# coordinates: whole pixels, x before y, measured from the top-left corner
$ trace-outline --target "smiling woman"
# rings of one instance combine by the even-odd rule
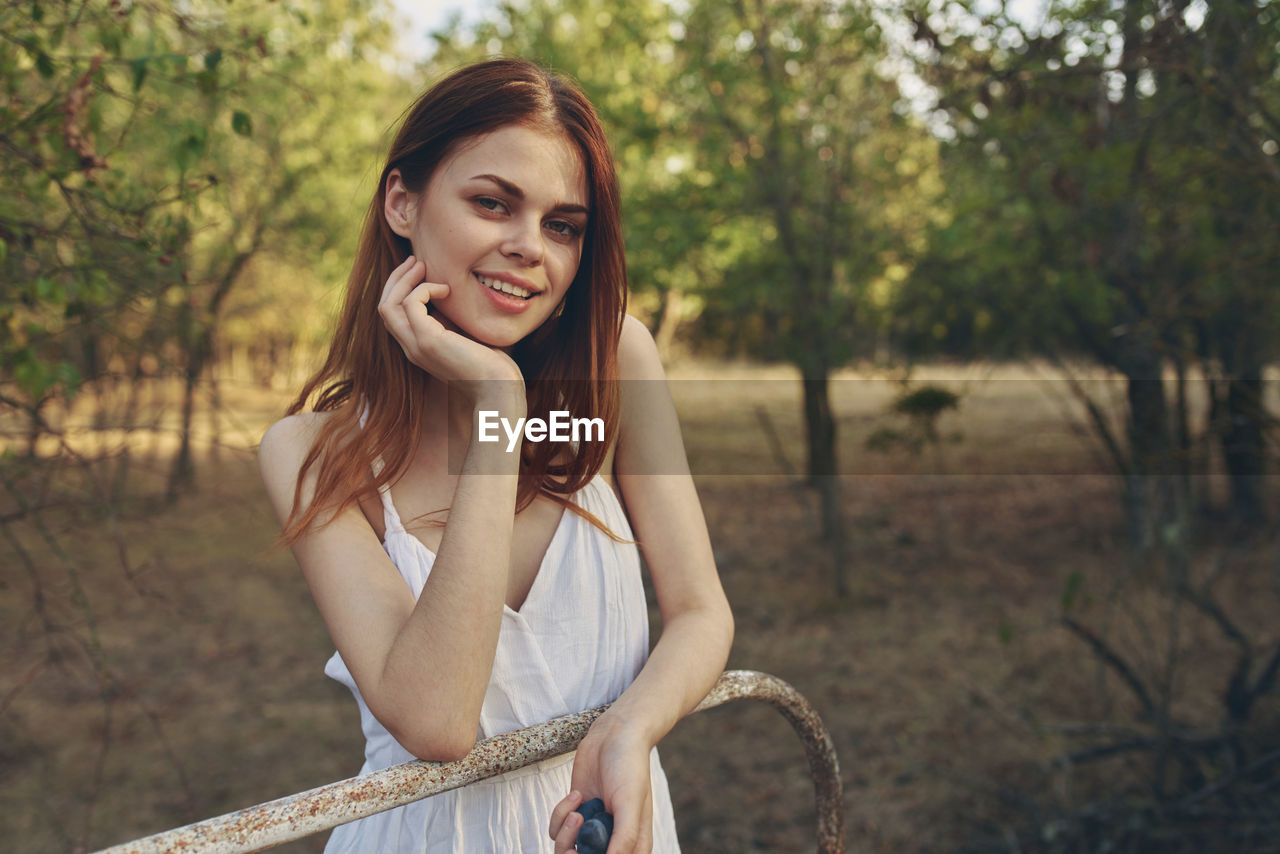
[[[670,799],[655,745],[708,691],[725,664],[733,629],[656,348],[645,327],[625,316],[626,284],[616,181],[609,148],[593,108],[575,86],[522,60],[495,60],[459,70],[419,98],[397,134],[371,203],[338,329],[326,362],[260,444],[262,477],[337,650],[324,671],[352,690],[366,737],[364,773],[418,758],[453,759],[466,755],[476,740],[611,702],[574,754],[351,823],[335,831],[326,850],[336,852],[569,852],[584,821],[576,807],[599,797],[616,820],[608,854],[679,851]],[[651,654],[639,549],[649,569],[663,618],[663,635]],[[508,442],[482,441],[484,427],[504,424]],[[572,411],[571,431],[557,430]]]
[[[412,242],[415,256],[422,259],[426,282],[448,284],[448,289],[432,300],[429,286],[420,286],[419,296],[430,301],[438,313],[471,337],[495,347],[509,348],[542,325],[559,305],[578,271],[588,216],[586,174],[581,155],[566,134],[515,125],[497,129],[461,147],[437,169],[423,194],[415,194],[406,189],[400,169],[392,169],[387,182],[386,217],[394,233]]]

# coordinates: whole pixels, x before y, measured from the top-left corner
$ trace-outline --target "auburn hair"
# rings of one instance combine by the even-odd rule
[[[377,312],[381,292],[392,271],[412,253],[411,241],[392,232],[384,213],[388,173],[398,168],[410,193],[422,193],[439,165],[464,142],[512,124],[565,134],[580,152],[587,178],[589,214],[578,271],[558,311],[510,352],[526,379],[528,417],[548,418],[553,408],[604,420],[604,442],[584,442],[570,453],[568,464],[551,464],[565,446],[556,442],[522,443],[516,513],[543,494],[612,534],[602,523],[567,499],[597,475],[618,432],[620,405],[617,352],[628,297],[617,177],[605,134],[593,107],[575,84],[522,59],[495,59],[460,68],[421,95],[409,110],[394,139],[366,216],[335,336],[323,365],[306,383],[286,414],[302,412],[314,396],[313,411],[329,413],[299,471],[291,514],[280,537],[291,545],[324,515],[331,519],[363,496],[393,482],[405,469],[424,426],[427,373],[409,361]],[[312,468],[318,468],[313,499],[302,507],[302,484]]]

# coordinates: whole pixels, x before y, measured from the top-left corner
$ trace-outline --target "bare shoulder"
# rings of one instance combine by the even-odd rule
[[[271,426],[263,436],[259,446],[260,467],[279,461],[283,458],[290,459],[296,458],[299,464],[309,451],[318,435],[321,428],[331,413],[302,412],[284,417]]]
[[[619,375],[622,380],[665,379],[665,373],[653,336],[643,322],[631,315],[627,315],[624,321],[619,343],[618,353]]]
[[[292,506],[297,478],[303,462],[313,446],[321,428],[331,414],[308,412],[290,415],[278,421],[267,430],[260,443],[258,453],[259,469],[268,494],[283,519]]]

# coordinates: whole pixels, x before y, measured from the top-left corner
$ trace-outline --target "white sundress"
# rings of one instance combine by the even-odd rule
[[[479,738],[485,738],[614,701],[632,683],[648,656],[648,621],[637,546],[617,543],[581,516],[565,510],[523,605],[518,612],[505,605],[493,668],[479,718]],[[508,854],[555,851],[547,832],[552,808],[570,792],[573,754],[569,754],[337,827],[328,841],[325,854],[366,854],[373,851],[401,854]],[[385,520],[384,548],[416,597],[420,595],[436,556],[404,527],[385,486],[380,490]],[[362,775],[414,759],[372,715],[339,653],[333,654],[324,672],[351,690],[359,707],[366,744]],[[679,850],[667,782],[655,749],[651,755],[654,853],[676,854]],[[598,475],[571,499],[623,538],[633,539],[629,523],[611,487]]]

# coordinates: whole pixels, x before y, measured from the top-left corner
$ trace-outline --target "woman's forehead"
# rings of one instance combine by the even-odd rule
[[[526,197],[552,201],[552,205],[589,207],[590,202],[586,168],[579,147],[564,132],[551,132],[522,125],[509,125],[462,142],[442,165],[440,173],[447,173],[452,180],[464,181],[494,176],[520,189]]]

